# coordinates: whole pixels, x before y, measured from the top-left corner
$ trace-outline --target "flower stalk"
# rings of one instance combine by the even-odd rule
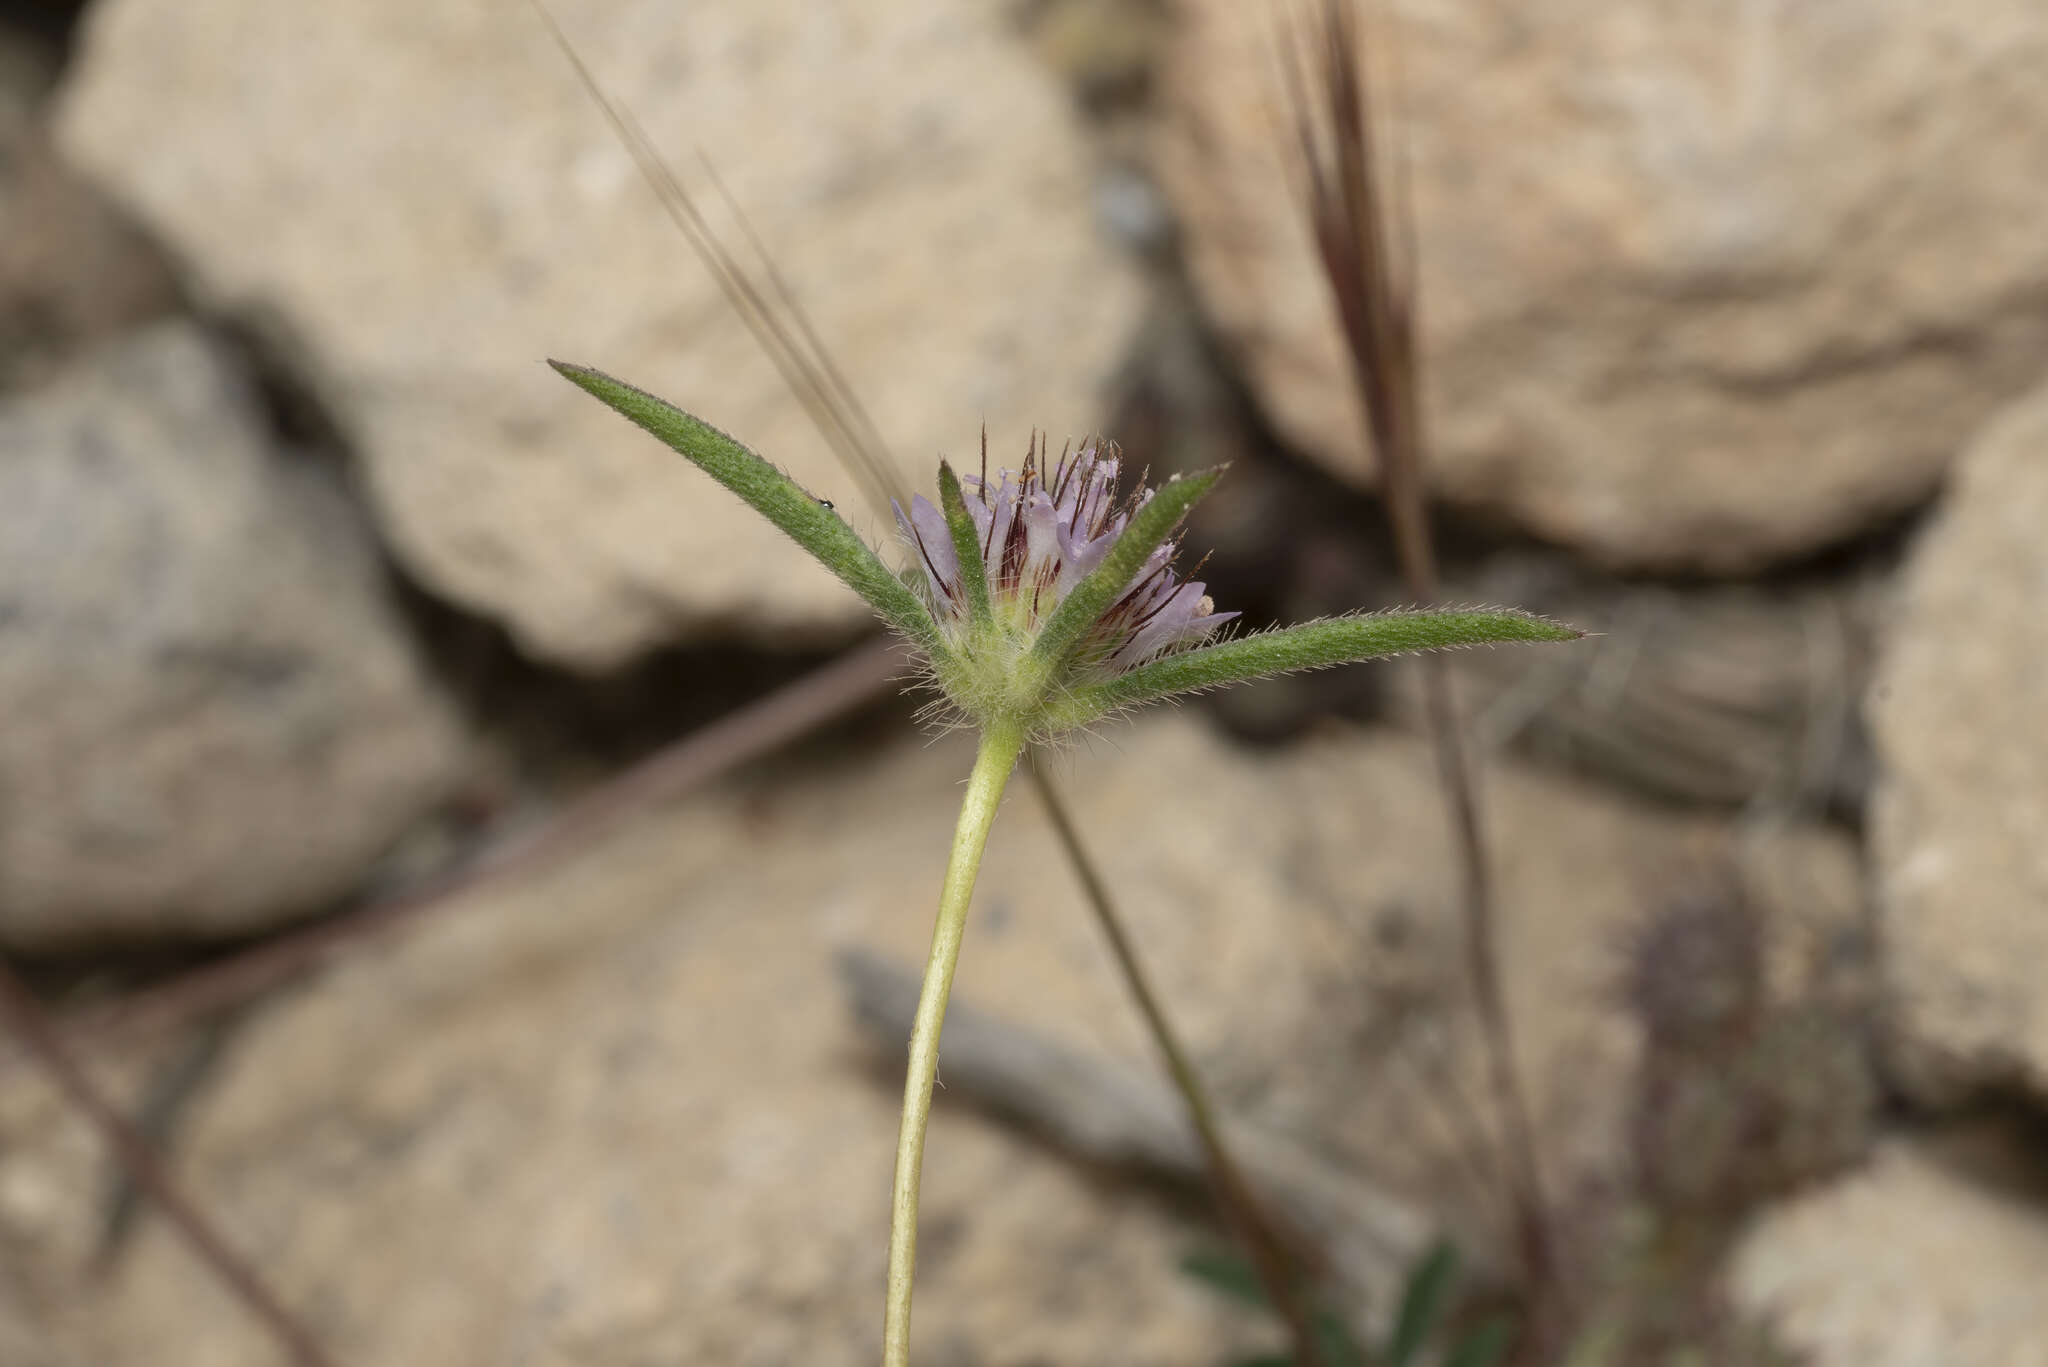
[[[892,1195],[884,1333],[884,1367],[907,1367],[922,1161],[938,1061],[939,1037],[962,944],[971,898],[996,810],[1026,740],[1022,730],[993,726],[984,731],[962,805],[938,909],[929,959],[913,1024]]]
[[[895,512],[910,567],[895,575],[835,511],[742,444],[659,398],[589,368],[554,362],[556,371],[682,454],[788,534],[856,592],[924,658],[932,684],[982,738],[956,830],[910,1045],[894,1184],[884,1331],[884,1367],[907,1367],[921,1171],[941,1029],[981,859],[1002,792],[1023,750],[1149,702],[1286,672],[1446,647],[1575,639],[1576,629],[1508,608],[1365,613],[1223,640],[1217,632],[1237,614],[1216,611],[1201,582],[1184,582],[1174,569],[1180,523],[1221,474],[1211,471],[1119,496],[1115,446],[1090,442],[1055,459],[1035,438],[1019,470],[988,471],[985,439],[980,474],[963,478],[941,463],[938,505],[919,495]],[[1250,1206],[1249,1193],[1236,1184],[1216,1126],[1112,916],[1105,926],[1192,1112],[1229,1206]],[[1285,1270],[1269,1263],[1284,1305]]]

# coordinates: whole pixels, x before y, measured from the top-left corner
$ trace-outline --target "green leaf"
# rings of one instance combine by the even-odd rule
[[[1269,1308],[1270,1304],[1263,1286],[1248,1260],[1232,1251],[1196,1251],[1184,1255],[1180,1261],[1180,1268],[1183,1273],[1244,1304],[1260,1308]]]
[[[991,620],[992,612],[979,536],[972,518],[967,509],[959,480],[948,462],[941,460],[939,477],[941,507],[948,524],[959,563],[960,579],[967,596],[972,621],[977,627]]]
[[[1246,1358],[1233,1360],[1227,1367],[1294,1367],[1294,1358],[1285,1354],[1261,1354]]]
[[[1482,1325],[1462,1340],[1444,1359],[1443,1367],[1497,1367],[1505,1358],[1512,1339],[1511,1325],[1504,1319],[1493,1319]]]
[[[1447,1242],[1438,1242],[1415,1265],[1405,1287],[1387,1350],[1390,1367],[1409,1367],[1425,1344],[1446,1310],[1460,1264],[1455,1248]]]
[[[1326,1310],[1317,1312],[1313,1317],[1312,1330],[1321,1355],[1328,1367],[1366,1367],[1368,1356],[1342,1316]]]
[[[944,652],[935,622],[918,598],[834,512],[761,457],[727,435],[665,401],[595,370],[558,361],[549,362],[557,372],[667,444],[770,520],[867,601],[882,618],[931,654]]]
[[[1120,709],[1179,694],[1284,673],[1427,650],[1496,643],[1569,641],[1584,636],[1584,632],[1515,609],[1385,611],[1312,622],[1166,655],[1102,683],[1075,688],[1054,719],[1061,727],[1082,725]]]
[[[1138,574],[1154,549],[1170,535],[1187,511],[1215,484],[1221,470],[1168,480],[1133,516],[1101,565],[1073,588],[1041,629],[1031,655],[1054,672],[1069,660],[1086,634]]]

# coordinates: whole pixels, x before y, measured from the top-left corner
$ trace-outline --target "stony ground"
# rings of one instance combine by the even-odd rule
[[[2048,1363],[2048,854],[2048,625],[2048,239],[2039,234],[2048,26],[2036,5],[1748,7],[1741,20],[1421,0],[1386,7],[1402,69],[1446,574],[1457,596],[1547,610],[1600,633],[1568,651],[1479,653],[1454,663],[1467,729],[1485,762],[1508,1003],[1585,1331],[1621,1334],[1620,1360],[1983,1367]],[[860,619],[827,576],[538,366],[559,351],[644,381],[750,439],[871,532],[885,527],[667,225],[541,28],[497,7],[92,0],[79,13],[0,22],[0,715],[0,941],[66,1015],[382,897],[546,823],[637,755],[855,640]],[[223,1016],[90,1046],[91,1067],[340,1362],[447,1365],[870,1361],[901,1047],[851,1012],[843,953],[919,961],[967,752],[888,707],[669,802],[641,804],[561,857],[478,887]],[[833,18],[796,4],[674,8],[628,0],[563,8],[565,25],[742,246],[692,148],[709,150],[912,478],[988,429],[1000,461],[1033,423],[1122,436],[1136,465],[1234,467],[1188,533],[1220,598],[1256,623],[1401,602],[1330,314],[1292,210],[1268,49],[1235,2],[891,0]],[[1486,1101],[1447,851],[1413,673],[1389,667],[1295,678],[1107,731],[1054,763],[1202,1069],[1260,1153],[1292,1155],[1295,1198],[1461,1241],[1484,1280],[1508,1247],[1476,1112]],[[1213,1363],[1275,1343],[1273,1327],[1175,1270],[1220,1238],[1150,1086],[1074,1111],[963,1056],[931,1138],[918,1358],[935,1364]],[[21,1056],[0,1058],[0,1361],[35,1367],[256,1366],[276,1353]],[[959,989],[997,1038],[1107,1078],[1148,1076],[1150,1052],[1028,786],[1017,786],[991,849]],[[1348,1310],[1369,1321],[1391,1298],[1383,1249],[1334,1268]]]

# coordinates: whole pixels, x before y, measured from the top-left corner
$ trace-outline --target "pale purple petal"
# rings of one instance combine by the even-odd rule
[[[913,498],[910,512],[907,519],[901,507],[892,501],[899,527],[914,558],[931,583],[935,599],[940,602],[957,601],[959,590],[959,565],[948,525],[939,510],[921,494]]]
[[[1086,445],[1055,460],[1034,441],[1032,472],[1005,470],[963,477],[967,510],[979,540],[994,606],[1005,620],[1031,628],[1042,622],[1055,606],[1101,565],[1128,528],[1131,513],[1151,498],[1149,489],[1120,504],[1115,486],[1121,465],[1112,446]],[[1171,569],[1178,545],[1170,540],[1154,548],[1087,635],[1089,668],[1124,669],[1206,636],[1238,614],[1217,614],[1201,583],[1183,584]],[[931,583],[941,612],[963,627],[967,608],[951,532],[941,511],[925,498],[915,498],[907,515],[898,507],[898,524]]]
[[[1063,542],[1061,571],[1058,582],[1058,589],[1062,597],[1103,562],[1114,545],[1116,537],[1107,535],[1083,543],[1070,535]]]
[[[1208,636],[1224,624],[1241,616],[1238,610],[1220,613],[1211,613],[1197,617],[1188,624],[1180,639],[1180,643],[1189,643]],[[1213,599],[1209,603],[1213,607]]]
[[[978,497],[969,497],[965,499],[965,507],[976,529],[978,544],[986,547],[989,543],[989,532],[994,513],[990,506]]]
[[[1123,596],[1150,584],[1155,585],[1167,577],[1160,573],[1172,560],[1178,548],[1173,541],[1166,541],[1155,547],[1123,590]]]
[[[1040,567],[1057,563],[1061,550],[1055,507],[1049,496],[1039,490],[1027,498],[1021,511],[1025,527],[1027,576]]]
[[[1182,638],[1195,618],[1201,614],[1204,605],[1203,584],[1191,583],[1177,588],[1165,603],[1152,612],[1149,619],[1116,654],[1115,663],[1126,667],[1139,663]]]

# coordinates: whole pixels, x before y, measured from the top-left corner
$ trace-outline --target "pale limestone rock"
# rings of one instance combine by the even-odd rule
[[[274,448],[253,383],[232,356],[190,324],[172,322],[95,353],[44,389],[0,405],[0,716],[0,942],[33,948],[245,934],[327,905],[363,884],[378,858],[450,793],[470,769],[467,733],[451,702],[425,673],[357,513],[303,458]]]
[[[1960,461],[1945,502],[1910,556],[1866,709],[1881,765],[1871,831],[1880,927],[1891,1000],[1891,1035],[1901,1079],[1930,1101],[1949,1100],[1982,1085],[2019,1085],[2048,1098],[2048,724],[2048,424],[2048,389],[2043,389],[1991,424]]]
[[[1437,491],[1619,568],[1743,572],[1807,553],[1870,528],[1930,495],[1959,443],[1990,408],[2034,381],[2048,354],[2048,181],[2034,171],[2048,160],[2048,10],[2030,0],[1619,6],[1592,0],[1402,0],[1372,8],[1373,68],[1393,86],[1419,248],[1424,359]],[[1160,169],[1185,226],[1190,265],[1212,318],[1283,435],[1343,479],[1373,482],[1335,322],[1287,174],[1293,151],[1267,9],[1230,0],[1190,0],[1167,68]]]
[[[508,624],[529,651],[576,667],[608,668],[658,645],[709,631],[781,638],[842,633],[863,615],[840,584],[680,460],[545,370],[543,356],[589,363],[659,392],[754,446],[878,538],[888,525],[837,464],[672,228],[533,14],[495,0],[377,0],[307,9],[248,0],[114,0],[89,15],[61,126],[67,148],[174,246],[209,302],[257,317],[289,342],[361,448],[383,526],[412,573],[433,590]],[[970,454],[984,419],[999,452],[1020,451],[1032,426],[1082,433],[1098,418],[1097,391],[1136,321],[1137,274],[1091,224],[1090,171],[1074,110],[996,6],[908,0],[823,10],[799,0],[689,7],[631,1],[562,7],[562,19],[607,88],[714,207],[695,154],[714,158],[917,486],[929,484],[938,453]],[[713,208],[728,242],[745,237]]]
[[[1741,1310],[1773,1324],[1780,1339],[1812,1367],[2044,1367],[2048,1362],[2048,1306],[2040,1292],[2048,1280],[2048,1214],[2038,1203],[1976,1180],[1916,1144],[1895,1140],[1866,1168],[1763,1215],[1733,1253],[1729,1284]]]
[[[866,1068],[833,979],[834,949],[860,942],[921,963],[969,748],[906,742],[867,761],[748,780],[643,818],[585,855],[517,888],[481,890],[398,941],[368,951],[252,1020],[184,1129],[181,1165],[213,1207],[349,1361],[618,1366],[656,1361],[865,1363],[874,1355],[900,1054]],[[1440,927],[1451,893],[1425,749],[1402,737],[1333,731],[1286,753],[1237,750],[1181,717],[1115,730],[1057,766],[1166,1002],[1228,1104],[1433,1200],[1459,1166],[1406,1064],[1432,1067],[1427,1035],[1461,1068],[1471,1059]],[[1173,1270],[1176,1255],[1208,1237],[941,1097],[927,1159],[925,1238],[917,1319],[920,1351],[1005,1362],[1205,1362],[1255,1332]],[[1637,1032],[1618,1004],[1616,941],[1658,876],[1723,834],[1713,822],[1654,816],[1537,772],[1501,771],[1493,784],[1511,996],[1560,1177],[1613,1158]],[[1040,1032],[1150,1066],[1151,1053],[1029,788],[1018,784],[994,832],[957,985],[964,1000]],[[101,1297],[66,1324],[101,1367],[140,1367],[167,1340],[220,1367],[267,1362],[266,1349],[154,1226]],[[1772,881],[1773,905],[1798,905],[1788,944],[1841,923],[1855,868],[1836,837],[1794,834],[1772,856],[1809,885]],[[58,1141],[70,1128],[13,1119],[5,1149],[20,1164],[55,1149],[45,1187],[69,1191]],[[1392,914],[1411,918],[1408,946],[1371,942]]]

